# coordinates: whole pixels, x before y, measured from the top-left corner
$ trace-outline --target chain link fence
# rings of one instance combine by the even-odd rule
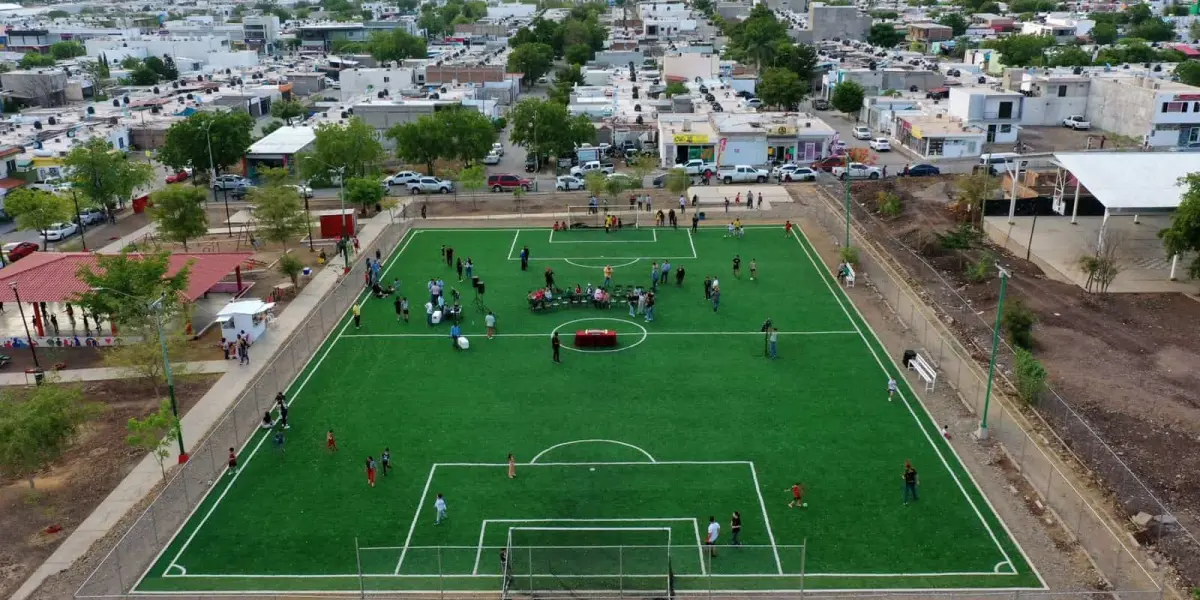
[[[1035,413],[1029,417],[1000,399],[1004,384],[1015,390],[1013,382],[999,369],[988,416],[989,432],[1087,553],[1115,591],[1160,592],[1165,572],[1138,559],[1125,532],[1106,518],[1103,507],[1091,504],[1080,491],[1084,483],[1061,468],[1044,443],[1033,440],[1029,432],[1046,432],[1086,468],[1099,463],[1124,507],[1142,506],[1162,514],[1170,514],[1085,421],[1049,386],[1036,404],[1038,410],[1071,417],[1062,437]],[[921,354],[936,364],[940,377],[952,385],[969,409],[978,416],[985,407],[986,374],[972,354],[927,307],[928,302],[944,313],[983,318],[932,266],[922,260],[924,272],[915,275],[919,279],[941,281],[939,293],[918,295],[904,280],[902,267],[890,265],[887,253],[908,251],[894,238],[886,251],[864,234],[859,218],[874,218],[861,209],[855,212],[850,242],[859,248],[860,273],[865,274],[861,283],[871,285],[919,342]],[[807,214],[840,245],[845,238],[846,218],[840,197],[841,187],[823,186],[815,201],[806,205]],[[996,360],[1011,365],[1012,349],[1005,343]],[[987,348],[974,343],[974,355],[989,356],[991,333]],[[1163,539],[1164,528],[1159,524],[1154,533],[1155,542]],[[943,305],[947,298],[954,300],[958,305]],[[1191,534],[1181,527],[1181,532],[1190,539]],[[1062,438],[1074,441],[1067,445]]]
[[[317,352],[327,337],[342,320],[346,312],[363,291],[365,263],[355,260],[351,272],[342,277],[277,352],[271,361],[202,440],[193,446],[190,460],[176,471],[159,494],[133,524],[76,592],[76,598],[122,597],[135,587],[141,576],[205,497],[210,488],[226,472],[228,448],[240,448],[256,433],[262,414],[272,408],[276,393],[287,388]],[[385,227],[375,241],[363,247],[360,255],[373,254],[376,249],[389,256],[410,228],[407,224],[393,224]]]

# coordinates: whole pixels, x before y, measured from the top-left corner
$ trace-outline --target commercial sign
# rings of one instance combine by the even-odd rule
[[[709,138],[707,134],[685,133],[683,134],[674,134],[673,140],[676,145],[681,145],[704,144],[709,143]]]

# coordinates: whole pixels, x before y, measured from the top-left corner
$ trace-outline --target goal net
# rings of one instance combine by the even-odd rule
[[[567,205],[567,225],[569,229],[588,228],[604,228],[606,217],[615,217],[615,223],[622,228],[638,228],[643,215],[650,219],[649,214],[635,209],[606,207],[592,207],[585,205]]]
[[[506,599],[518,596],[573,596],[581,591],[595,596],[611,594],[650,598],[667,598],[671,591],[671,529],[667,527],[513,527],[508,530],[505,554],[502,596]]]

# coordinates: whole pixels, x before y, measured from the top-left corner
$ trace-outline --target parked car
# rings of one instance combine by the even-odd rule
[[[798,168],[783,173],[779,179],[784,182],[805,181],[815,181],[819,172],[809,167],[796,167]]]
[[[286,186],[295,189],[302,199],[313,198],[313,189],[307,185],[301,184],[295,184]]]
[[[816,99],[812,101],[812,107],[816,110],[822,111],[829,110],[831,107],[830,103],[824,99]]]
[[[745,101],[745,105],[750,108],[757,109],[763,106],[763,102],[757,98],[752,98]]]
[[[70,190],[72,186],[70,182],[57,178],[52,178],[44,181],[32,184],[27,187],[52,193],[64,192]]]
[[[1076,130],[1086,130],[1090,129],[1090,122],[1080,115],[1073,115],[1066,118],[1062,121],[1062,126]]]
[[[584,189],[585,185],[583,180],[573,175],[565,175],[557,177],[556,182],[556,190],[561,191],[571,191]]]
[[[830,156],[811,163],[809,166],[817,170],[827,172],[832,172],[833,167],[845,166],[846,162],[845,158],[841,156]]]
[[[98,208],[83,208],[77,216],[73,218],[73,222],[81,223],[86,226],[105,222],[108,217],[106,212]]]
[[[40,245],[34,242],[15,242],[4,244],[0,249],[7,258],[7,262],[14,262],[34,252],[40,250]]]
[[[416,180],[422,177],[422,174],[414,171],[402,171],[393,175],[383,178],[382,185],[389,188],[393,186],[405,186],[411,182]]]
[[[612,173],[607,175],[607,179],[613,179],[623,181],[623,186],[627,189],[635,189],[641,187],[641,183],[636,181],[632,176],[624,173]]]
[[[216,177],[212,186],[214,190],[235,190],[241,188],[247,188],[251,187],[251,183],[242,176],[234,174],[224,174]]]
[[[510,174],[497,174],[488,176],[487,187],[494,192],[511,191],[519,187],[525,191],[530,191],[533,185],[530,179],[523,178]]]
[[[852,134],[855,139],[864,140],[868,140],[873,137],[868,127],[864,126],[857,126],[852,130]]]
[[[73,223],[53,223],[43,231],[43,238],[49,241],[58,241],[66,238],[78,232],[79,226]]]
[[[879,179],[882,175],[882,170],[878,167],[871,166],[860,163],[850,163],[848,168],[845,166],[834,167],[831,172],[834,176],[840,179],[855,178],[860,178]]]
[[[773,167],[770,172],[770,176],[782,179],[782,175],[786,172],[790,172],[800,167],[793,163],[786,163]]]
[[[589,161],[570,169],[570,174],[579,177],[584,177],[588,174],[594,172],[599,172],[607,175],[615,172],[615,165],[611,163],[603,163],[599,161]]]
[[[499,156],[503,156],[505,152],[503,145],[499,142],[495,142],[492,146],[492,152]]]
[[[760,183],[764,183],[768,180],[770,173],[763,169],[757,169],[748,165],[737,165],[733,167],[719,170],[717,174],[718,180],[725,184],[753,182]]]
[[[494,152],[489,152],[487,156],[486,155],[482,161],[484,165],[496,165],[500,163],[501,157]]]
[[[165,182],[169,184],[176,183],[180,183],[186,181],[190,176],[188,172],[181,170],[169,175],[165,178]]]
[[[424,193],[440,193],[445,194],[454,191],[454,185],[452,181],[442,179],[434,177],[425,176],[414,181],[410,181],[407,185],[408,190],[414,195]]]
[[[683,169],[690,176],[703,176],[708,177],[716,173],[716,167],[715,163],[709,162],[699,159],[692,159],[685,163],[673,165],[677,168]]]
[[[868,142],[868,146],[872,149],[881,152],[890,151],[890,143],[888,139],[884,137],[877,137],[872,139]]]
[[[940,175],[940,169],[934,165],[928,164],[918,164],[909,167],[906,175],[911,177],[924,176]]]

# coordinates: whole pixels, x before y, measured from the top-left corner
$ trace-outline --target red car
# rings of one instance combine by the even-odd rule
[[[830,173],[833,167],[841,166],[845,166],[846,162],[846,158],[842,156],[832,156],[814,162],[809,166],[814,169]]]
[[[494,192],[507,191],[511,191],[519,187],[527,192],[531,190],[533,184],[530,179],[522,178],[515,175],[507,174],[489,175],[487,183],[487,187]]]
[[[166,177],[165,181],[169,184],[174,183],[178,183],[186,181],[189,177],[189,174],[185,171],[179,171],[175,173]]]
[[[2,251],[5,253],[9,262],[14,262],[40,249],[40,246],[34,242],[18,242],[11,244],[5,244]]]

